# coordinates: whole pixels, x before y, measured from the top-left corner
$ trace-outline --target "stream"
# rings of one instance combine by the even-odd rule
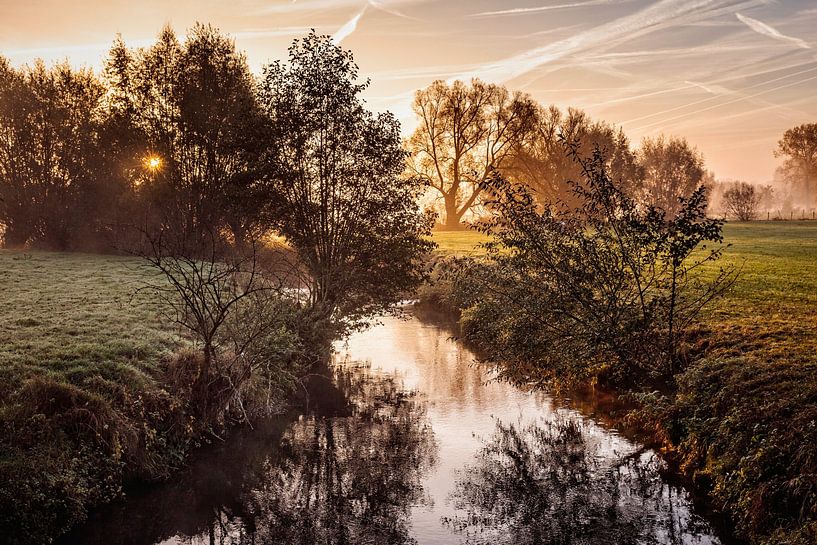
[[[613,429],[541,391],[527,391],[493,379],[491,372],[443,326],[410,315],[407,319],[390,318],[336,346],[334,376],[312,389],[310,408],[305,414],[290,414],[233,433],[224,443],[205,448],[193,457],[190,466],[169,482],[129,491],[126,500],[93,512],[87,522],[58,542],[64,545],[299,544],[514,544],[708,544],[723,543],[713,524],[696,509],[686,491],[664,477],[663,463],[656,453],[632,442]]]

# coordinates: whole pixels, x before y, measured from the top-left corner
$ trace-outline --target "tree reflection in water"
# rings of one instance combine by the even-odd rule
[[[231,541],[226,543],[323,543],[327,544],[362,543],[395,544],[411,543],[409,520],[410,508],[425,501],[421,480],[423,473],[434,463],[434,441],[422,404],[396,386],[390,378],[360,378],[360,374],[347,372],[340,382],[346,387],[353,409],[349,417],[309,419],[294,427],[284,439],[281,460],[268,460],[267,477],[248,493],[245,506],[248,512],[245,521],[252,521],[251,540]]]
[[[435,463],[436,445],[423,402],[392,377],[372,373],[364,366],[345,363],[337,367],[334,381],[323,379],[312,383],[312,399],[320,402],[309,415],[292,421],[288,417],[234,438],[195,462],[184,477],[132,497],[118,508],[114,506],[61,540],[64,545],[162,545],[337,544],[358,543],[397,544],[415,543],[409,535],[411,508],[427,501],[421,481],[426,471]]]
[[[676,490],[662,481],[659,474],[661,463],[654,453],[635,451],[623,457],[612,456],[595,445],[583,422],[572,420],[556,420],[537,424],[517,425],[497,422],[495,433],[485,444],[477,463],[464,469],[456,483],[451,499],[456,509],[464,514],[443,521],[473,545],[580,544],[713,543],[705,522],[699,517],[690,513],[684,502],[679,501]]]

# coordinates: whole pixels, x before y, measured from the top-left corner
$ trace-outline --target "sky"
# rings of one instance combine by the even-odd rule
[[[270,61],[284,59],[290,42],[313,28],[353,51],[362,76],[372,79],[365,98],[373,110],[395,112],[407,136],[416,124],[410,109],[414,91],[435,81],[478,78],[527,92],[543,104],[582,108],[594,117],[622,126],[633,142],[662,133],[685,137],[703,153],[708,166],[719,178],[769,182],[779,161],[772,153],[785,129],[817,120],[817,0],[246,0],[106,1],[0,0],[0,53],[19,66],[40,57],[50,63],[68,58],[73,65],[98,68],[117,32],[133,47],[148,46],[166,22],[182,34],[196,22],[209,23],[234,37],[238,48],[245,51],[254,72]]]

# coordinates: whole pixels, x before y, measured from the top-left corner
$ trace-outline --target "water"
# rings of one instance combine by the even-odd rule
[[[721,543],[709,523],[696,512],[684,491],[661,478],[662,462],[650,451],[539,392],[528,392],[496,381],[446,329],[412,318],[406,320],[390,319],[338,346],[335,377],[312,388],[312,408],[306,416],[287,415],[256,428],[235,433],[227,442],[198,454],[189,468],[171,482],[131,492],[126,501],[93,514],[88,523],[64,539],[65,544],[313,544],[402,544],[665,543],[702,544]]]

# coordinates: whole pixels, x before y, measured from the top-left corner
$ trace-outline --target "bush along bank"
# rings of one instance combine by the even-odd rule
[[[460,258],[437,256],[429,284],[420,291],[421,302],[458,314],[463,338],[478,348],[482,358],[496,363],[503,377],[528,384],[571,387],[601,384],[638,401],[628,420],[663,443],[665,453],[691,482],[734,522],[736,534],[752,543],[815,543],[817,523],[817,365],[814,360],[770,361],[733,350],[746,339],[714,335],[707,326],[706,307],[732,285],[736,272],[718,265],[721,222],[706,219],[703,190],[684,202],[677,217],[669,218],[657,210],[639,209],[616,189],[597,162],[585,162],[585,183],[576,189],[578,208],[541,208],[524,190],[496,177],[491,183],[493,216],[479,227],[492,237],[482,257]]]
[[[257,337],[251,353],[219,352],[205,371],[205,354],[190,345],[143,368],[102,366],[76,370],[69,374],[19,372],[5,368],[0,409],[0,543],[9,544],[46,544],[85,519],[90,508],[122,497],[126,482],[164,480],[182,466],[191,450],[221,438],[230,426],[284,411],[298,380],[312,362],[297,333],[313,328],[303,323],[308,319],[294,306],[282,302],[274,315],[275,325]]]

